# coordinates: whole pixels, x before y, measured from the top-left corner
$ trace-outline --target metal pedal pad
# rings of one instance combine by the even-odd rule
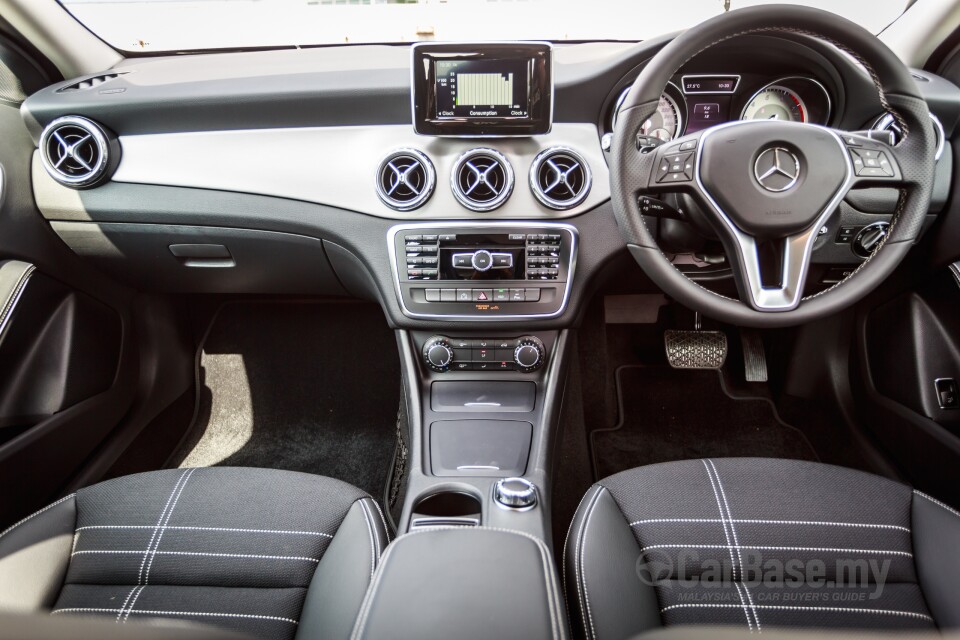
[[[745,380],[748,382],[768,382],[768,373],[764,345],[760,334],[756,331],[752,330],[742,329],[740,334],[743,351],[745,374]]]
[[[728,342],[725,333],[718,331],[691,331],[667,330],[664,334],[667,359],[671,367],[677,369],[718,369],[722,367],[726,360],[728,349]]]

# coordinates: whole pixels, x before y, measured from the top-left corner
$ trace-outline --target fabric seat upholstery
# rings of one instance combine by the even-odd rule
[[[897,482],[858,471],[810,462],[766,459],[718,459],[664,463],[623,472],[598,482],[586,494],[571,525],[564,549],[564,580],[572,628],[586,638],[624,638],[659,626],[687,624],[738,625],[756,632],[778,627],[924,630],[960,627],[960,599],[954,586],[960,566],[960,513],[934,499]]]
[[[80,615],[106,616],[120,623],[148,618],[175,619],[210,624],[265,638],[293,638],[300,633],[317,637],[348,637],[365,592],[389,537],[378,505],[363,491],[340,481],[302,473],[250,468],[200,468],[153,472],[114,479],[81,490],[30,517],[0,535],[0,608],[26,610],[50,609],[55,616]]]

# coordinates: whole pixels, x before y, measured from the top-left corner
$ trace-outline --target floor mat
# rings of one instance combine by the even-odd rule
[[[740,457],[749,456],[817,460],[816,454],[804,434],[780,420],[769,400],[757,398],[733,398],[724,391],[721,372],[677,370],[663,367],[624,366],[617,369],[617,386],[620,410],[620,423],[612,429],[592,431],[591,446],[597,478],[603,478],[618,472],[647,464],[705,457]]]
[[[334,477],[356,485],[379,500],[383,497],[387,471],[394,452],[397,409],[400,391],[400,373],[395,338],[378,306],[356,303],[236,303],[223,306],[208,334],[200,359],[201,375],[199,410],[190,437],[173,461],[180,466],[246,466],[295,470]]]

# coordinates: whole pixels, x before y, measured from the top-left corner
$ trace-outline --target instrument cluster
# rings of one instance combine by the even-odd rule
[[[767,81],[748,80],[738,74],[695,74],[677,76],[668,85],[661,96],[657,110],[641,127],[641,133],[658,138],[666,142],[686,134],[696,132],[717,124],[734,120],[762,119],[799,122],[827,125],[831,116],[831,97],[825,86],[815,78],[801,75],[790,75]],[[631,87],[622,88],[611,111],[608,124],[609,132],[615,128],[619,111]]]

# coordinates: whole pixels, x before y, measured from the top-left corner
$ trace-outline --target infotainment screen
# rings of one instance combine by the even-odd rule
[[[548,133],[551,127],[553,82],[550,44],[544,43],[440,44],[422,43],[413,46],[413,114],[415,131],[425,135],[476,136],[524,136]]]

